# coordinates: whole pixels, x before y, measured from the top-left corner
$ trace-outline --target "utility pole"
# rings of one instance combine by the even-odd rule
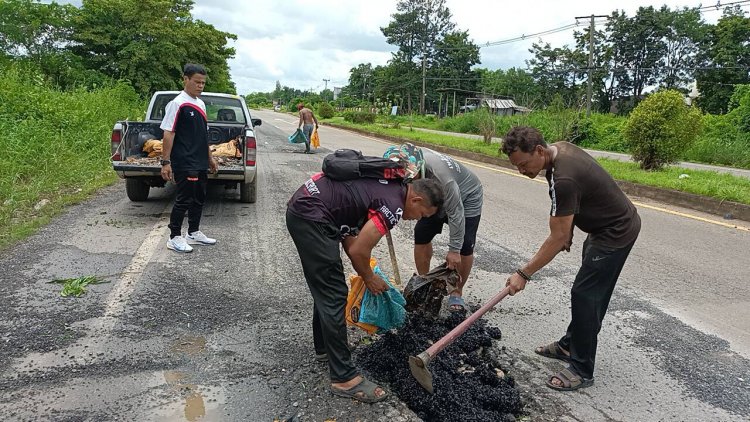
[[[420,114],[424,115],[425,109],[426,86],[426,52],[423,52],[422,63],[422,91],[420,99]]]
[[[321,79],[324,81],[325,85],[324,91],[325,90],[327,90],[327,83],[331,80],[329,79]]]
[[[591,113],[591,109],[593,90],[592,84],[593,82],[593,63],[594,45],[595,39],[594,35],[595,31],[595,18],[607,18],[610,16],[602,15],[593,15],[593,14],[587,17],[577,17],[574,19],[581,19],[590,18],[590,27],[588,67],[587,78],[587,117],[589,117]]]

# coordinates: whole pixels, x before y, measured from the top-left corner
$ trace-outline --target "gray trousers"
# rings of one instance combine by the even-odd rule
[[[312,124],[304,124],[303,127],[303,133],[305,136],[305,142],[306,148],[305,152],[310,152],[311,137],[315,126]]]
[[[348,291],[340,255],[340,230],[332,224],[314,222],[300,218],[287,211],[286,216],[287,227],[299,254],[304,274],[314,302],[312,327],[316,354],[327,353],[329,358],[329,369],[332,382],[347,382],[359,374],[351,359],[351,354],[348,346],[345,313]]]

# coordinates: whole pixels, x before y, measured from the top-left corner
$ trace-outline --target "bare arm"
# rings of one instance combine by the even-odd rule
[[[574,215],[557,217],[550,217],[549,223],[550,229],[550,233],[548,237],[537,252],[527,264],[520,270],[530,277],[546,265],[560,252],[564,250],[569,251],[572,240]],[[506,285],[511,287],[511,294],[514,294],[524,289],[527,281],[520,275],[514,272],[507,280]]]
[[[299,113],[299,116],[298,129],[302,127],[303,123],[303,114],[301,110]]]
[[[173,144],[175,132],[164,130],[163,133],[162,158],[164,160],[170,160],[171,155],[171,151]],[[162,178],[166,181],[172,180],[173,177],[171,163],[166,165],[162,166],[161,173]]]
[[[171,155],[171,150],[173,146],[175,132],[164,130],[163,133],[162,159],[169,160]]]
[[[357,274],[362,277],[368,289],[374,294],[379,294],[387,290],[388,286],[379,276],[375,275],[370,266],[370,260],[372,251],[382,237],[380,232],[372,221],[368,221],[363,227],[357,237],[350,241],[346,241],[343,243],[345,251],[349,257]]]

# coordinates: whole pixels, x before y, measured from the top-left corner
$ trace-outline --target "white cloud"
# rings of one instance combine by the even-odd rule
[[[236,57],[229,62],[231,74],[239,93],[244,94],[256,91],[272,91],[277,80],[287,86],[318,91],[324,88],[323,79],[330,79],[328,87],[345,85],[348,81],[349,70],[361,63],[371,63],[375,66],[386,64],[395,48],[387,43],[379,27],[387,26],[396,10],[397,0],[284,0],[255,0],[251,1],[223,0],[196,0],[193,15],[223,31],[235,34],[239,37],[232,45],[236,48]],[[492,0],[446,0],[458,29],[468,31],[471,39],[479,45],[560,27],[575,22],[575,16],[607,15],[617,8],[632,16],[640,5],[659,7],[664,4],[671,8],[694,7],[700,5],[700,0],[580,0],[576,1],[532,0],[516,2]],[[482,67],[493,69],[525,66],[525,60],[530,58],[528,50],[539,37],[532,37],[524,41],[481,49]],[[555,46],[571,43],[573,30],[546,36],[541,39]],[[706,22],[715,22],[722,12],[715,11],[703,14]]]

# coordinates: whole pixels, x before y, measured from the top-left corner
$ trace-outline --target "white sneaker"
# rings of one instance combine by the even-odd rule
[[[217,239],[210,238],[208,237],[200,231],[196,231],[187,235],[187,242],[191,244],[213,245],[217,243]]]
[[[173,250],[177,252],[186,253],[192,252],[193,248],[187,243],[184,237],[180,236],[176,236],[176,237],[169,239],[167,243],[167,248]]]

